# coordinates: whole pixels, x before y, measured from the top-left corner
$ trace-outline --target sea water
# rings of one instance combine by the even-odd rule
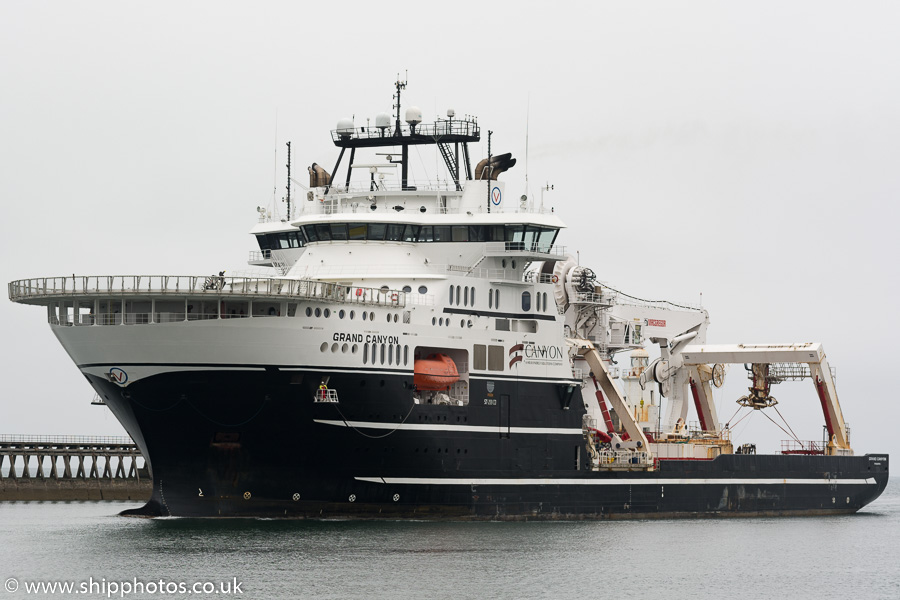
[[[187,598],[366,598],[581,598],[900,599],[900,485],[893,481],[880,498],[857,514],[837,517],[680,519],[607,522],[495,522],[214,520],[169,518],[147,519],[120,517],[116,513],[134,504],[106,502],[0,502],[0,598]],[[72,591],[50,591],[53,584],[72,584]],[[43,584],[43,592],[28,591]]]

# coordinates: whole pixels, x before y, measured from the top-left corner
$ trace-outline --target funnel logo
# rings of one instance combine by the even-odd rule
[[[525,347],[524,344],[520,343],[512,347],[509,351],[510,358],[509,365],[510,369],[515,364],[523,360],[523,357],[519,353],[523,351]]]
[[[491,192],[491,200],[494,206],[499,206],[502,199],[501,192],[499,187],[494,187]]]
[[[112,369],[111,367],[107,376],[110,381],[124,387],[128,380],[128,374],[123,370],[114,366]]]

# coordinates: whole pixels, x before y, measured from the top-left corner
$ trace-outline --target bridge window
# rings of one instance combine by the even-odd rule
[[[349,239],[354,240],[363,240],[367,238],[367,224],[361,224],[353,223],[349,225]]]
[[[387,225],[382,223],[368,223],[367,239],[380,241],[385,239],[387,229]]]
[[[419,231],[417,239],[418,242],[434,242],[434,234],[432,226],[422,226]]]
[[[389,241],[404,241],[404,225],[400,224],[389,224],[387,230],[387,234],[386,239]]]

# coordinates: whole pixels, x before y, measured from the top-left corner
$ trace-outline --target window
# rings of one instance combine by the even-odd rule
[[[331,234],[333,240],[347,240],[349,237],[347,224],[331,224]]]
[[[421,227],[418,225],[405,225],[405,233],[402,234],[402,240],[409,242],[413,242],[417,241],[419,233]]]
[[[522,311],[531,311],[531,293],[525,290],[522,294]]]
[[[331,241],[332,237],[331,230],[330,226],[326,224],[317,224],[315,227],[317,236],[319,241]]]
[[[492,309],[493,307],[493,289],[489,289],[489,309]]]
[[[469,241],[469,227],[462,225],[457,226],[452,226],[452,242],[465,242]]]
[[[318,237],[316,227],[315,225],[306,225],[302,227],[307,239],[311,242],[318,242]]]
[[[495,329],[498,331],[510,331],[510,321],[507,319],[497,319],[495,322]]]
[[[464,290],[464,306],[468,306],[469,298],[469,288],[467,285]]]
[[[367,224],[358,224],[354,223],[349,225],[349,240],[363,240],[367,238]]]
[[[428,290],[428,288],[427,287],[423,285],[418,288],[418,293],[421,294],[427,294]]]
[[[375,240],[380,241],[385,239],[387,228],[387,224],[375,223],[368,224],[367,236],[366,236],[368,240]]]
[[[450,226],[434,226],[433,229],[435,242],[448,242],[452,241],[452,235]]]
[[[453,306],[454,296],[454,286],[450,285],[452,286],[449,286],[449,305]]]
[[[434,234],[432,226],[424,226],[420,228],[416,241],[421,242],[430,242],[434,241]]]
[[[400,224],[389,224],[387,228],[387,235],[386,239],[390,241],[402,241],[405,239],[403,237],[404,225]]]

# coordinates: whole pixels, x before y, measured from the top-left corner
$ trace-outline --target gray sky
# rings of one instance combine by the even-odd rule
[[[900,138],[900,6],[892,2],[774,2],[506,3],[495,9],[482,2],[443,3],[435,10],[420,2],[336,3],[26,2],[6,1],[0,5],[0,193],[2,200],[2,280],[70,274],[200,274],[244,268],[258,206],[284,194],[284,141],[291,140],[297,173],[316,160],[330,168],[337,155],[328,135],[340,117],[355,115],[357,124],[389,110],[396,74],[409,70],[404,106],[419,105],[427,122],[452,107],[494,131],[493,150],[513,152],[521,161],[504,177],[515,196],[525,191],[525,130],[528,123],[530,194],[549,181],[556,189],[544,197],[571,227],[559,240],[612,285],[643,297],[698,301],[711,313],[710,343],[821,341],[838,373],[838,389],[856,452],[900,450],[894,429],[900,409],[890,394],[897,315],[898,142]],[[92,391],[51,334],[42,308],[1,302],[3,384],[0,433],[115,434],[122,430],[106,409],[89,406]],[[820,439],[822,418],[811,384],[793,384],[774,390],[783,412],[802,439]],[[756,415],[739,441],[762,441],[770,451],[784,436]],[[745,385],[740,366],[733,369],[719,415],[725,421]],[[434,174],[434,159],[424,158],[425,174]]]

